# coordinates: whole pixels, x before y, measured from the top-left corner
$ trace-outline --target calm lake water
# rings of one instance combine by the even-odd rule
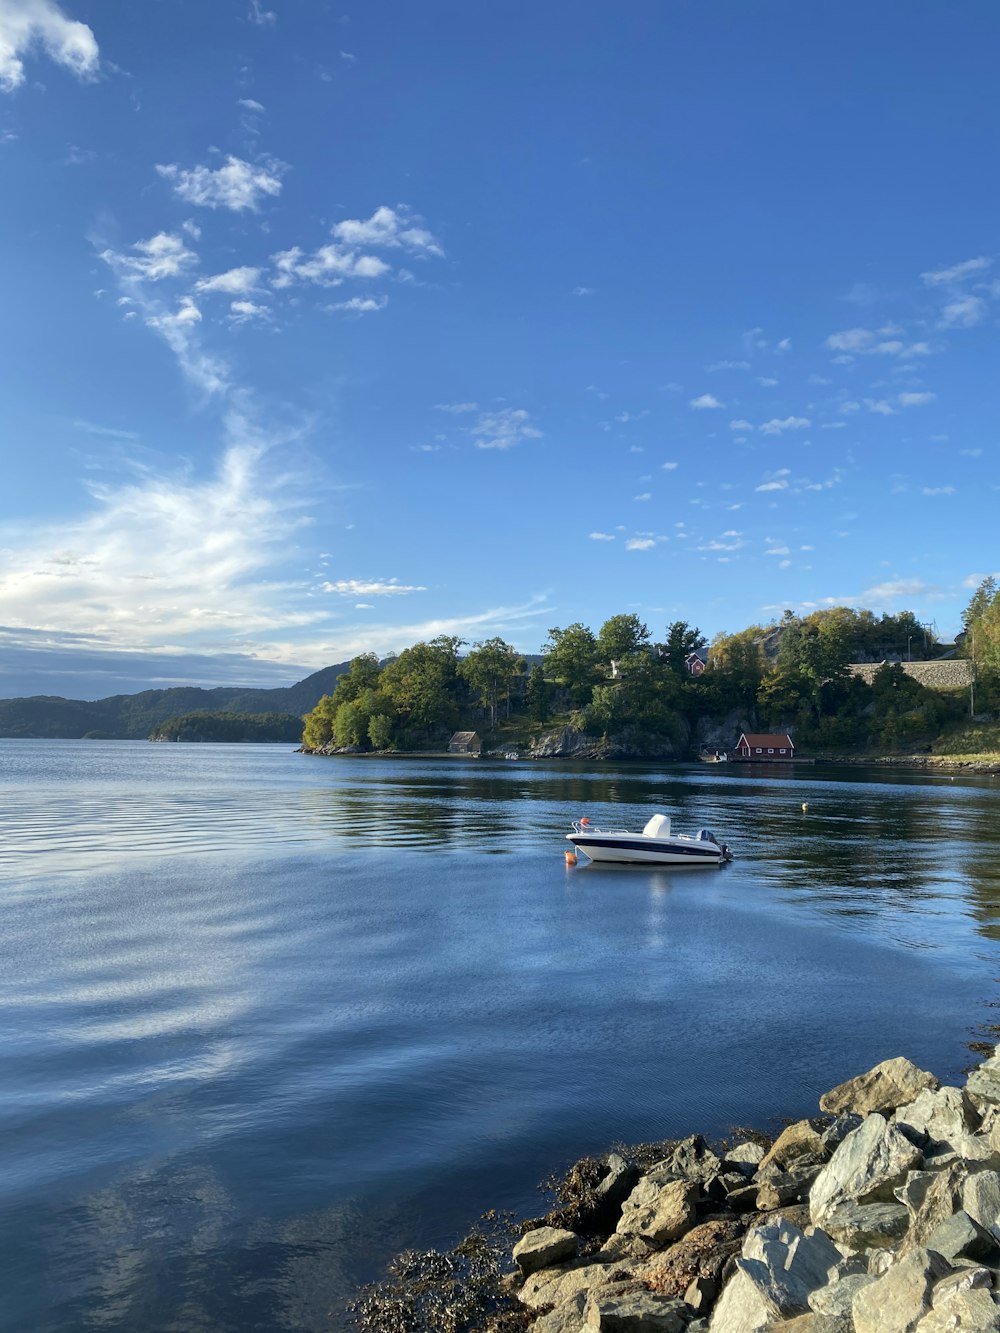
[[[903,1053],[947,1079],[957,1078],[1000,999],[996,782],[799,768],[793,775],[711,767],[596,767],[457,761],[307,759],[280,747],[0,741],[0,1276],[0,1326],[20,1330],[323,1330],[344,1328],[344,1302],[401,1247],[452,1244],[487,1207],[539,1212],[538,1181],[578,1156],[610,1145],[812,1113],[821,1091],[887,1057]],[[689,832],[706,825],[734,847],[739,859],[722,869],[565,868],[563,834],[580,814],[639,825],[658,808]]]

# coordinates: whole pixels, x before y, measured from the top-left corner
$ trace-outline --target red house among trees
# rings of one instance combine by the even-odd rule
[[[794,744],[788,734],[768,734],[742,733],[738,742],[735,753],[735,759],[754,762],[786,762],[794,758]]]

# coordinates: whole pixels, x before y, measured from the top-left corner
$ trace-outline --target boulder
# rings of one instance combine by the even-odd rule
[[[900,1203],[884,1202],[862,1204],[846,1201],[835,1207],[827,1216],[823,1227],[835,1241],[853,1251],[864,1249],[891,1247],[906,1234],[910,1221],[908,1209]]]
[[[607,1160],[608,1172],[595,1188],[594,1195],[602,1211],[621,1207],[639,1181],[640,1175],[639,1169],[616,1153],[611,1153]]]
[[[987,1270],[980,1268],[961,1271],[940,1281],[932,1292],[932,1310],[917,1323],[915,1333],[952,1333],[956,1330],[967,1330],[971,1333],[988,1333],[1000,1329],[1000,1311],[995,1293],[991,1288],[991,1276]]]
[[[652,1169],[650,1174],[661,1180],[669,1176],[676,1179],[702,1182],[721,1171],[722,1164],[717,1155],[710,1149],[702,1136],[694,1135],[676,1144]]]
[[[816,1289],[809,1297],[809,1304],[812,1311],[818,1314],[838,1317],[845,1321],[850,1319],[854,1296],[863,1288],[876,1279],[866,1273],[848,1276]]]
[[[654,1291],[676,1297],[684,1296],[693,1279],[706,1279],[717,1289],[721,1287],[723,1271],[730,1260],[739,1255],[746,1230],[746,1220],[742,1218],[724,1217],[701,1223],[664,1251],[648,1257],[644,1263],[631,1267],[633,1275]]]
[[[808,1313],[806,1302],[808,1293],[796,1282],[788,1282],[783,1273],[773,1273],[765,1262],[757,1259],[736,1259],[734,1274],[726,1284],[714,1308],[709,1325],[710,1333],[760,1333],[780,1319]]]
[[[910,1228],[905,1244],[909,1247],[923,1247],[934,1230],[961,1208],[967,1172],[963,1164],[956,1163],[935,1174],[914,1172],[896,1193],[901,1202],[905,1203],[911,1214]]]
[[[917,1323],[931,1309],[931,1293],[936,1283],[950,1272],[948,1264],[940,1255],[919,1248],[911,1251],[892,1265],[884,1275],[856,1292],[852,1304],[852,1316],[856,1333],[914,1333]]]
[[[531,1326],[531,1333],[581,1333],[587,1300],[586,1294],[580,1293],[568,1301],[536,1319]]]
[[[814,1127],[810,1120],[806,1119],[797,1122],[785,1128],[768,1151],[761,1159],[760,1166],[761,1171],[773,1163],[784,1169],[790,1161],[807,1154],[818,1156],[826,1156],[826,1151],[824,1147],[822,1133]]]
[[[938,1089],[939,1082],[933,1074],[922,1070],[904,1057],[897,1057],[881,1063],[866,1073],[842,1083],[822,1096],[819,1103],[821,1109],[835,1115],[848,1111],[865,1116],[874,1113],[887,1114],[914,1101],[923,1089]]]
[[[1000,1174],[988,1170],[974,1172],[968,1175],[962,1186],[962,1208],[981,1226],[1000,1238]]]
[[[966,1093],[980,1114],[984,1114],[993,1107],[1000,1105],[1000,1053],[991,1057],[970,1074],[966,1082]]]
[[[810,1215],[815,1224],[824,1225],[827,1217],[841,1204],[847,1202],[863,1203],[892,1200],[894,1188],[904,1181],[908,1172],[921,1163],[921,1153],[898,1129],[876,1114],[872,1114],[844,1139],[817,1178],[810,1193]]]
[[[892,1119],[907,1137],[923,1149],[930,1143],[952,1143],[969,1135],[978,1127],[980,1118],[964,1090],[956,1087],[943,1087],[936,1090],[924,1089],[911,1103],[897,1108]]]
[[[978,1223],[962,1209],[952,1216],[942,1221],[928,1235],[925,1245],[928,1249],[940,1254],[952,1263],[959,1259],[967,1259],[988,1261],[999,1257],[996,1237]]]
[[[752,1177],[767,1155],[764,1148],[759,1144],[751,1142],[744,1142],[727,1151],[723,1159],[721,1170],[723,1174],[730,1172],[736,1172],[747,1178]]]
[[[687,1327],[691,1312],[684,1302],[646,1291],[638,1291],[619,1295],[592,1293],[587,1303],[583,1328],[599,1330],[603,1333],[682,1333]]]
[[[580,1239],[575,1233],[557,1228],[543,1226],[526,1233],[514,1247],[513,1256],[521,1272],[526,1276],[575,1256]]]
[[[844,1112],[825,1127],[821,1134],[822,1149],[828,1154],[832,1153],[849,1133],[860,1126],[864,1117],[853,1112]]]
[[[686,1180],[673,1180],[658,1187],[652,1197],[647,1196],[642,1181],[629,1197],[616,1228],[618,1234],[636,1237],[655,1245],[675,1240],[689,1230],[695,1219],[695,1205],[700,1193],[699,1184]]]
[[[534,1309],[539,1309],[549,1306],[560,1306],[581,1293],[585,1294],[591,1289],[608,1284],[618,1276],[618,1268],[613,1264],[582,1261],[569,1266],[541,1269],[528,1276],[517,1294],[522,1304]]]

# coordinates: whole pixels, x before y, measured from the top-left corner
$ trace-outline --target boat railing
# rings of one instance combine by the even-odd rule
[[[573,831],[579,834],[595,833],[602,834],[626,834],[630,832],[627,828],[614,828],[599,826],[586,819],[582,819],[572,822]]]

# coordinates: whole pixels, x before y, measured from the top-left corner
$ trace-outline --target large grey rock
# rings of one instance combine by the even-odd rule
[[[587,1302],[586,1293],[579,1293],[568,1301],[536,1319],[531,1328],[533,1333],[582,1333],[584,1313]]]
[[[966,1330],[970,1333],[988,1333],[1000,1329],[1000,1309],[995,1292],[991,1288],[991,1276],[987,1270],[981,1268],[961,1271],[943,1279],[935,1287],[932,1293],[932,1309],[916,1325],[916,1333],[952,1333],[956,1330]]]
[[[979,1066],[968,1078],[966,1084],[966,1093],[980,1113],[986,1113],[990,1108],[1000,1105],[1000,1054],[996,1054]]]
[[[694,1135],[678,1143],[659,1161],[654,1165],[650,1174],[659,1180],[669,1178],[701,1182],[720,1172],[722,1163],[700,1135]]]
[[[1000,1238],[1000,1174],[994,1171],[977,1171],[967,1176],[962,1187],[962,1207],[979,1224]]]
[[[587,1302],[584,1327],[607,1333],[683,1333],[690,1317],[690,1310],[683,1301],[645,1291],[619,1295],[592,1293]]]
[[[845,1320],[851,1317],[853,1299],[857,1292],[875,1280],[871,1275],[864,1273],[845,1277],[818,1288],[809,1295],[809,1303],[811,1310],[817,1314],[837,1316]]]
[[[575,1256],[580,1238],[571,1231],[550,1227],[540,1227],[526,1233],[514,1247],[513,1257],[522,1273],[526,1276]]]
[[[807,1118],[785,1128],[760,1162],[760,1168],[764,1169],[773,1163],[784,1169],[791,1161],[806,1154],[817,1155],[825,1155],[822,1132],[814,1127]]]
[[[638,1168],[616,1153],[611,1153],[607,1160],[608,1172],[595,1188],[594,1193],[602,1209],[621,1207],[639,1181],[640,1175]]]
[[[849,1110],[864,1116],[874,1112],[888,1114],[900,1106],[910,1104],[923,1089],[937,1089],[939,1082],[933,1074],[920,1069],[906,1058],[897,1057],[881,1063],[866,1073],[849,1080],[826,1093],[820,1099],[820,1108],[835,1115]]]
[[[833,1209],[826,1218],[824,1228],[835,1241],[853,1251],[875,1247],[890,1247],[904,1236],[909,1225],[909,1214],[907,1208],[900,1203],[882,1202],[859,1204],[847,1200]]]
[[[904,1181],[908,1172],[920,1164],[922,1154],[895,1126],[889,1124],[878,1114],[867,1117],[860,1126],[846,1137],[817,1178],[810,1193],[810,1215],[815,1224],[822,1225],[835,1208],[846,1202],[865,1203],[892,1199],[894,1188]]]
[[[741,1257],[763,1261],[774,1274],[784,1274],[784,1280],[798,1284],[802,1288],[803,1298],[811,1291],[827,1282],[829,1273],[842,1259],[842,1253],[821,1229],[806,1233],[783,1218],[778,1221],[750,1229],[744,1240]]]
[[[990,1260],[998,1256],[996,1237],[978,1223],[963,1210],[959,1211],[937,1225],[927,1237],[926,1248],[940,1254],[952,1263],[959,1259]]]
[[[518,1298],[522,1304],[535,1309],[560,1305],[572,1299],[577,1295],[608,1284],[618,1269],[610,1264],[580,1262],[571,1265],[541,1269],[528,1276],[518,1292]]]
[[[711,1316],[709,1327],[710,1333],[761,1333],[777,1320],[807,1313],[807,1293],[800,1283],[788,1280],[783,1273],[772,1273],[767,1264],[759,1259],[741,1258],[735,1261],[735,1272],[724,1287]]]
[[[860,1126],[864,1117],[852,1112],[844,1112],[836,1117],[832,1122],[825,1127],[821,1134],[821,1140],[823,1149],[827,1154],[831,1154],[849,1133]]]
[[[964,1090],[954,1087],[943,1087],[936,1090],[925,1089],[909,1104],[896,1109],[892,1118],[905,1135],[923,1149],[930,1143],[951,1143],[970,1134],[977,1128],[980,1118]]]
[[[760,1166],[766,1155],[765,1151],[761,1145],[753,1142],[746,1142],[738,1145],[727,1151],[722,1162],[722,1173],[735,1171],[747,1178],[751,1178]]]
[[[950,1271],[948,1264],[941,1256],[923,1249],[914,1249],[893,1264],[883,1276],[856,1292],[852,1304],[852,1316],[856,1333],[913,1333],[919,1321],[931,1309],[931,1293],[936,1282]]]
[[[636,1237],[653,1244],[661,1244],[676,1239],[689,1230],[695,1220],[695,1205],[701,1189],[696,1182],[685,1180],[674,1180],[659,1186],[647,1203],[645,1191],[640,1197],[640,1201],[634,1202],[642,1186],[642,1181],[626,1203],[616,1229],[617,1234]]]
[[[912,1173],[905,1184],[897,1192],[897,1197],[909,1207],[911,1214],[910,1228],[905,1243],[906,1248],[925,1247],[932,1232],[962,1207],[963,1192],[968,1173],[963,1163],[954,1163],[938,1173]]]

